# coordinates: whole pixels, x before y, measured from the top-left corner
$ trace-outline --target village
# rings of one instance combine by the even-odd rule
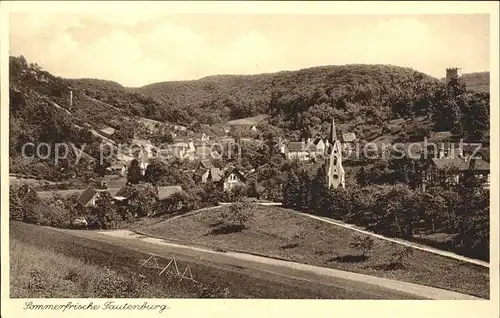
[[[23,31],[29,17],[13,19],[12,40],[18,47],[9,54],[8,165],[9,183],[8,216],[10,296],[14,298],[150,298],[377,299],[416,299],[467,300],[491,298],[490,211],[490,192],[495,184],[490,127],[490,74],[480,44],[486,46],[488,19],[454,17],[456,29],[465,24],[477,34],[466,42],[469,50],[456,43],[456,36],[444,35],[445,23],[425,17],[408,19],[415,28],[383,38],[388,24],[408,20],[382,16],[352,21],[359,31],[339,42],[330,38],[342,36],[342,20],[317,18],[300,23],[300,32],[289,32],[299,23],[262,16],[262,24],[251,18],[218,17],[173,19],[118,22],[94,21],[92,16],[73,16],[78,25],[62,28],[48,13],[42,17],[50,27],[39,32],[34,28]],[[418,39],[428,37],[429,50],[403,42],[402,38]],[[315,39],[300,55],[292,38]],[[455,56],[441,52],[448,46],[450,52],[475,52],[474,63],[460,54]],[[402,50],[387,50],[387,60],[376,60],[390,42]],[[59,30],[61,37],[45,40],[51,30]],[[306,30],[316,20],[326,23],[318,29]],[[276,32],[254,30],[274,24]],[[333,42],[332,51],[321,49]],[[166,36],[181,30],[180,36]]]

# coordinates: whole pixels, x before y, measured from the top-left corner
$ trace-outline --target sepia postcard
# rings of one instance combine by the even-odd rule
[[[498,72],[499,4],[495,2],[178,2],[2,1],[1,6],[1,86],[2,318],[20,317],[149,316],[203,317],[268,316],[305,317],[368,316],[499,317],[498,199]]]

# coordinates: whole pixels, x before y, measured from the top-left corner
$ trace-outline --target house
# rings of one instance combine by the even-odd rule
[[[303,161],[310,160],[310,156],[308,151],[304,142],[296,142],[290,141],[286,146],[284,150],[285,151],[285,155],[288,160],[296,160]]]
[[[244,185],[246,178],[242,172],[238,169],[234,167],[230,166],[224,170],[218,183],[221,187],[223,191],[230,191],[236,187],[236,186],[240,186]]]
[[[98,193],[94,187],[88,187],[88,188],[84,190],[76,200],[77,205],[81,206],[79,207],[84,207],[91,206],[95,205],[97,197],[98,197]]]
[[[200,166],[194,173],[194,180],[196,184],[203,184],[209,182],[218,182],[221,180],[223,173],[221,169],[215,167],[207,168]]]
[[[126,165],[123,163],[117,162],[110,164],[110,167],[106,168],[106,171],[108,175],[115,175],[124,176],[126,173]]]
[[[315,139],[311,141],[314,146],[308,147],[312,150],[313,149],[317,150],[314,152],[316,152],[315,156],[320,156],[324,155],[328,142],[326,142],[320,137],[316,137]]]
[[[342,133],[342,142],[345,143],[352,143],[356,141],[357,139],[355,133],[351,132],[347,132],[349,133]]]
[[[105,189],[120,189],[127,185],[127,179],[123,178],[114,178],[111,176],[106,176],[103,178],[98,180],[98,184],[100,188]]]
[[[215,167],[212,162],[213,161],[211,161],[207,159],[203,160],[201,160],[200,165],[202,167],[206,169],[208,169],[215,168]]]
[[[107,127],[102,129],[101,128],[100,133],[101,133],[107,137],[108,137],[112,136],[115,132],[116,130],[114,128],[110,127]]]
[[[206,133],[202,133],[201,136],[201,140],[202,142],[210,140],[210,138]]]
[[[174,151],[175,156],[182,159],[189,157],[194,157],[196,149],[196,148],[193,141],[191,140],[190,140],[186,142],[178,142],[172,145],[172,148]]]
[[[82,207],[92,206],[96,205],[96,202],[100,195],[105,192],[109,193],[110,196],[113,197],[118,193],[120,189],[116,188],[110,189],[112,188],[106,189],[97,189],[92,186],[88,186],[80,195],[76,200],[76,204]]]
[[[124,205],[128,204],[128,200],[131,198],[134,193],[133,188],[129,187],[125,185],[112,195],[112,198],[114,202],[120,205]]]
[[[197,147],[196,146],[195,155],[194,157],[200,159],[205,159],[211,156],[211,148],[204,145],[201,146]]]
[[[421,171],[421,187],[424,192],[429,186],[438,185],[458,185],[463,179],[465,172],[472,171],[475,177],[484,181],[484,186],[489,188],[490,180],[490,170],[489,163],[479,158],[473,158],[467,157],[463,158],[453,157],[443,157],[439,158],[431,158]]]

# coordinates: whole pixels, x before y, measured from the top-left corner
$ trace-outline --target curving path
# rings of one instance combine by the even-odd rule
[[[222,252],[191,246],[170,243],[160,239],[140,235],[128,230],[115,230],[113,231],[89,232],[85,234],[103,239],[108,243],[116,244],[146,250],[148,245],[162,248],[155,250],[155,254],[161,256],[165,254],[170,255],[181,255],[197,262],[202,261],[214,264],[238,266],[242,271],[253,272],[262,272],[286,279],[312,281],[318,284],[318,288],[335,287],[367,295],[365,298],[404,299],[410,298],[421,299],[462,300],[469,300],[482,299],[476,297],[441,289],[404,282],[355,273],[270,258],[237,252]]]

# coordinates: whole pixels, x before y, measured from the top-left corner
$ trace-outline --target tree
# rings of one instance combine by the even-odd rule
[[[404,266],[405,261],[407,261],[413,254],[413,248],[409,246],[401,246],[395,243],[394,242],[391,246],[390,257],[391,257],[390,262],[391,265],[402,266]]]
[[[229,213],[223,214],[223,218],[232,223],[236,223],[240,229],[244,229],[248,226],[248,222],[254,217],[254,212],[256,208],[255,204],[249,201],[245,200],[239,200],[231,205],[229,209]]]
[[[137,184],[143,180],[143,176],[142,169],[139,165],[139,163],[137,159],[133,159],[131,162],[127,172],[127,181],[132,184]]]
[[[117,226],[118,220],[118,214],[116,213],[116,209],[113,204],[111,195],[107,192],[99,192],[99,197],[96,201],[96,208],[95,210],[99,220],[104,229],[108,229]]]
[[[132,186],[131,193],[129,197],[129,206],[130,210],[135,216],[140,217],[153,215],[155,211],[157,206],[157,194],[155,189],[152,185],[148,184],[140,184]]]
[[[325,201],[327,194],[326,180],[325,171],[324,167],[318,169],[310,185],[310,190],[311,196],[310,207],[312,211],[316,214],[324,216],[329,216],[327,212]]]
[[[153,159],[148,165],[145,172],[144,177],[144,181],[149,183],[156,184],[160,182],[166,175],[168,171],[166,164],[162,161],[158,159]]]
[[[289,172],[286,180],[283,187],[283,205],[288,208],[300,210],[303,204],[302,201],[302,196],[300,183],[298,178],[293,170]]]
[[[421,210],[423,214],[423,219],[431,224],[431,229],[432,233],[436,233],[436,224],[439,219],[443,217],[443,212],[446,208],[446,202],[441,195],[441,191],[439,191],[439,188],[429,188],[426,192],[421,194],[422,197],[420,202],[421,204]]]
[[[367,253],[373,248],[374,243],[373,239],[369,236],[361,236],[357,234],[353,235],[352,239],[349,245],[352,248],[361,251],[362,257],[366,257]]]

